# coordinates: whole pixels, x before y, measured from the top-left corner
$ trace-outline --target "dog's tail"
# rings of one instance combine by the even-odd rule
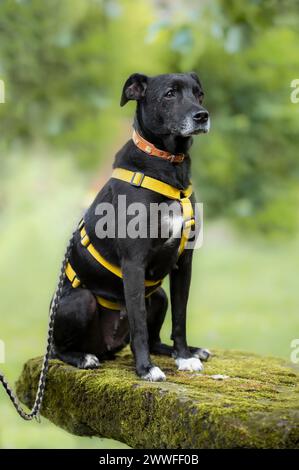
[[[36,394],[35,401],[30,412],[28,413],[24,410],[12,389],[9,385],[4,375],[0,373],[0,381],[2,384],[19,415],[26,420],[31,420],[35,418],[39,418],[40,411],[44,395],[46,382],[46,378],[49,366],[49,360],[51,356],[53,339],[54,322],[62,293],[62,289],[65,277],[65,271],[70,255],[71,250],[73,245],[74,237],[76,231],[74,231],[70,240],[69,241],[61,267],[61,270],[57,286],[50,306],[49,317],[47,341],[46,349],[40,374],[38,388]]]

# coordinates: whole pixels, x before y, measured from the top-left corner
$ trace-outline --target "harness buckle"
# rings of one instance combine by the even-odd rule
[[[75,275],[71,282],[73,288],[78,288],[80,286],[81,282],[77,275]]]
[[[84,226],[81,230],[81,244],[85,247],[87,248],[90,244],[91,243],[89,237],[86,232]]]
[[[190,218],[189,218],[185,220],[184,220],[183,224],[183,228],[186,229],[190,228],[195,225],[195,219],[196,218],[192,217]]]
[[[68,279],[71,283],[72,287],[75,288],[79,287],[81,283],[81,281],[77,274],[72,267],[70,263],[68,263],[65,270],[65,273]]]
[[[141,186],[145,176],[145,174],[140,172],[134,172],[134,173],[131,179],[130,184],[136,187],[140,187]]]

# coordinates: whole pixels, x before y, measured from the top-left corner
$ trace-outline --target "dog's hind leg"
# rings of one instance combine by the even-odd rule
[[[148,325],[150,352],[153,354],[170,356],[174,356],[174,347],[161,342],[160,333],[166,314],[168,306],[168,300],[165,292],[162,288],[158,288],[147,300]],[[210,352],[206,349],[190,346],[189,349],[193,356],[201,360],[206,361],[210,356]]]
[[[99,366],[99,361],[93,346],[93,338],[97,323],[96,319],[97,307],[96,299],[90,291],[81,288],[73,290],[62,298],[58,309],[54,324],[54,345],[52,357],[56,357],[65,362],[79,368],[95,368]]]

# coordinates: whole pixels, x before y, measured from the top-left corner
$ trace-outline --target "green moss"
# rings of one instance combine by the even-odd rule
[[[146,383],[136,377],[131,354],[126,349],[115,360],[103,363],[100,369],[92,371],[79,370],[56,360],[51,362],[42,414],[54,423],[72,433],[79,435],[98,436],[116,439],[137,448],[299,448],[299,377],[295,369],[291,369],[282,360],[234,351],[215,351],[212,359],[207,363],[203,374],[176,371],[173,359],[156,356],[155,361],[167,375],[167,383]],[[41,357],[28,361],[17,384],[17,394],[26,405],[31,406],[34,398],[41,364]],[[222,381],[211,378],[215,374],[222,374],[230,377]]]

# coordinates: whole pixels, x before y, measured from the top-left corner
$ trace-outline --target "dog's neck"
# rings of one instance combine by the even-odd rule
[[[177,136],[170,134],[161,135],[157,135],[148,130],[142,121],[141,114],[137,111],[134,120],[134,127],[139,134],[145,139],[159,149],[165,151],[169,152],[173,154],[178,154],[182,153],[187,155],[190,148],[193,142],[192,137],[187,137]]]
[[[158,148],[175,154],[180,153],[184,153],[185,157],[181,163],[173,163],[165,159],[155,157],[151,157],[138,149],[134,144],[132,145],[132,140],[128,141],[126,145],[116,155],[113,167],[115,168],[119,167],[144,173],[148,176],[158,179],[175,187],[181,189],[186,189],[190,183],[190,167],[191,163],[189,155],[187,151],[193,141],[189,137],[187,145],[185,139],[181,143],[179,138],[177,143],[174,139],[169,139],[173,146],[168,145],[168,141],[167,136],[161,138],[156,136],[143,126],[135,115],[134,124],[135,130],[145,139]],[[130,151],[127,151],[128,144]]]

